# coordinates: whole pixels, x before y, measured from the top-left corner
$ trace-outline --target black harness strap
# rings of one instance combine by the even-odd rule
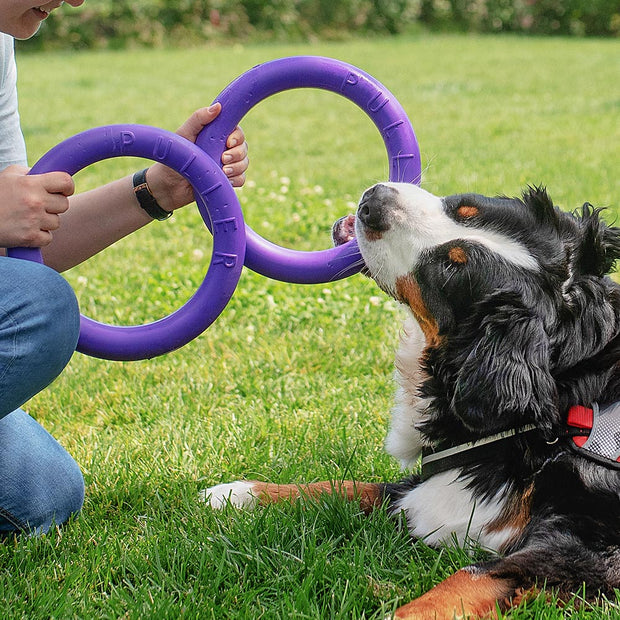
[[[571,407],[568,412],[565,433],[563,437],[570,449],[585,458],[611,469],[620,470],[620,401],[609,405],[600,405],[594,402],[589,408],[580,405]],[[426,480],[435,475],[453,469],[457,469],[476,464],[485,450],[491,446],[537,430],[536,425],[528,425],[486,437],[476,441],[452,446],[447,444],[423,448],[421,479]]]
[[[422,479],[426,480],[432,476],[452,469],[459,468],[474,464],[479,461],[480,456],[490,445],[509,440],[526,433],[537,430],[536,425],[528,425],[486,437],[476,441],[449,447],[424,448],[422,454]]]

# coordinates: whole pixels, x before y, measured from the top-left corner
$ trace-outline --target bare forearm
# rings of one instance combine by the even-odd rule
[[[61,217],[61,227],[54,233],[52,242],[42,249],[45,263],[58,271],[64,271],[84,261],[120,239],[153,221],[139,205],[134,195],[131,175],[99,188],[71,197],[70,207]]]
[[[133,190],[132,175],[82,194],[73,196],[74,187],[72,179],[63,173],[26,176],[27,169],[9,170],[0,174],[0,198],[7,193],[12,200],[6,202],[6,213],[0,220],[4,227],[0,226],[0,243],[41,247],[45,263],[59,271],[64,271],[86,260],[120,239],[153,221],[151,217],[140,205]],[[154,163],[148,168],[146,180],[150,192],[163,211],[172,211],[193,202],[193,191],[189,182],[176,172],[160,163]],[[222,157],[225,173],[233,186],[243,185],[248,164],[247,147],[242,130],[237,127],[227,139],[227,148]],[[198,110],[178,129],[178,134],[194,142],[200,131],[220,113],[220,103]],[[24,218],[30,225],[23,233],[18,225]],[[16,199],[11,193],[16,184],[21,187]],[[35,199],[22,200],[33,194]],[[38,193],[29,188],[34,184]],[[36,218],[29,214],[34,209]],[[0,199],[0,212],[4,203]],[[29,216],[21,216],[24,210]],[[16,210],[15,205],[23,207]]]

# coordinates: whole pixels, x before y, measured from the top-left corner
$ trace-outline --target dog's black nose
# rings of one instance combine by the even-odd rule
[[[394,200],[395,190],[382,184],[378,184],[367,190],[363,195],[358,207],[357,216],[360,221],[369,229],[374,231],[381,232],[388,230],[389,226],[386,215],[389,206]]]

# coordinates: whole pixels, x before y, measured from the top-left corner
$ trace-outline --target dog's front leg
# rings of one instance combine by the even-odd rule
[[[286,501],[294,501],[300,498],[319,498],[322,494],[338,495],[350,501],[358,500],[362,509],[367,513],[382,505],[384,500],[383,485],[371,483],[364,483],[353,481],[327,481],[304,484],[277,484],[254,481],[237,481],[229,484],[222,484],[202,490],[200,494],[202,499],[215,508],[222,508],[228,504],[240,507],[252,508],[258,505],[265,505],[270,503]]]
[[[420,597],[396,610],[393,620],[440,620],[492,618],[497,618],[496,611],[499,605],[503,608],[510,606],[509,601],[515,597],[515,587],[512,580],[494,577],[486,571],[475,566],[471,566],[460,570],[442,582]]]

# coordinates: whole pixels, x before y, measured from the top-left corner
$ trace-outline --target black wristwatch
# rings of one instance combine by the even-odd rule
[[[146,211],[152,218],[161,221],[167,219],[172,215],[172,211],[167,211],[160,206],[151,192],[146,179],[146,173],[148,168],[136,172],[133,176],[133,188],[140,207]]]

